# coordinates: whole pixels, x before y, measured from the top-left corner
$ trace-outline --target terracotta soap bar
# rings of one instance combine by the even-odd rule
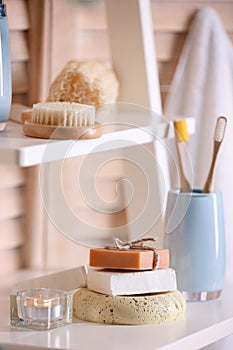
[[[141,270],[149,270],[153,269],[154,259],[154,250],[118,250],[106,249],[102,249],[91,249],[90,254],[89,265],[92,267],[96,267],[114,269]],[[158,268],[167,268],[169,265],[169,252],[167,249],[159,250],[159,264]]]

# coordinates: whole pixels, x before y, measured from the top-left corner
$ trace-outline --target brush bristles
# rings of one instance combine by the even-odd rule
[[[31,121],[34,123],[39,124],[59,126],[74,127],[89,127],[94,125],[95,121],[95,107],[87,105],[75,103],[65,102],[48,102],[42,103],[34,104],[32,110],[32,116]]]
[[[184,119],[178,121],[174,121],[174,126],[177,133],[179,137],[179,141],[181,142],[185,142],[189,140],[189,136],[187,126],[186,120]]]
[[[223,140],[226,128],[227,120],[225,117],[220,117],[217,119],[215,131],[214,138],[215,141],[220,142]]]

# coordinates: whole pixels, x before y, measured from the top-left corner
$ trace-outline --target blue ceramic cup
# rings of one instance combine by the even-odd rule
[[[202,193],[198,190],[191,193],[180,192],[179,190],[171,190],[168,194],[166,211],[164,245],[170,252],[170,266],[176,270],[178,288],[183,294],[187,301],[215,299],[220,296],[224,284],[225,266],[225,240],[224,221],[222,197],[221,193]]]

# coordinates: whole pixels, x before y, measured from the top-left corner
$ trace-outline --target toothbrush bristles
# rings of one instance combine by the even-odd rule
[[[227,120],[227,118],[222,116],[217,119],[217,121],[215,130],[214,139],[215,141],[220,142],[223,140],[226,128]]]

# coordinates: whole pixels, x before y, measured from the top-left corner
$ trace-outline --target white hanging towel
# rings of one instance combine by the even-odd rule
[[[187,117],[193,117],[196,122],[196,132],[188,144],[193,170],[193,184],[195,188],[202,188],[208,175],[213,148],[213,136],[217,117],[223,115],[227,117],[228,121],[227,130],[224,141],[219,152],[215,181],[215,190],[221,190],[223,195],[227,245],[227,270],[226,279],[233,281],[233,165],[233,46],[226,33],[219,17],[215,10],[208,8],[202,8],[196,15],[192,23],[182,51],[165,105],[164,114],[170,121],[178,116]]]

